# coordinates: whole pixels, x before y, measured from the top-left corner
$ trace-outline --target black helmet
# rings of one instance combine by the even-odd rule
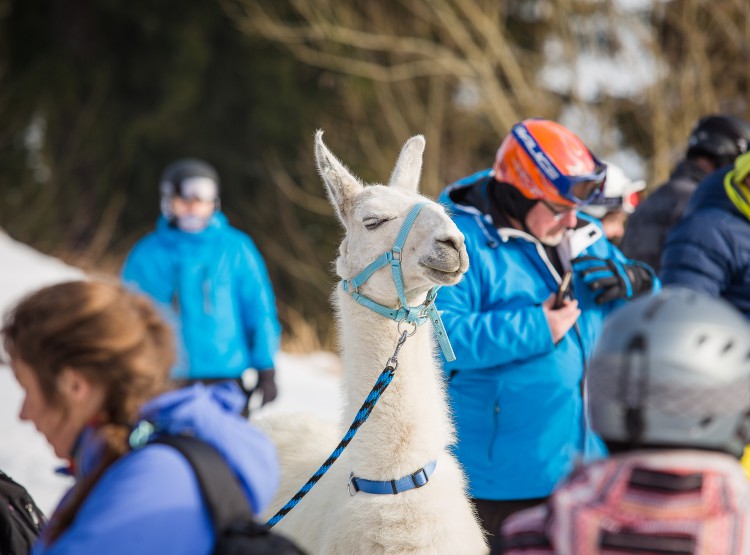
[[[180,159],[168,165],[162,174],[160,183],[161,203],[161,212],[167,219],[171,220],[173,216],[171,206],[173,197],[177,196],[185,198],[195,198],[208,201],[214,201],[218,211],[219,207],[220,187],[218,174],[214,167],[204,161],[197,159]]]
[[[712,115],[701,118],[694,127],[689,137],[686,158],[691,159],[701,156],[705,156],[712,159],[718,168],[732,163],[735,158],[750,149],[750,124],[740,118],[729,115]]]

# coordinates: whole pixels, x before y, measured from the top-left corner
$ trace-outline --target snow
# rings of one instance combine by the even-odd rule
[[[40,287],[54,283],[69,280],[82,278],[84,273],[54,258],[43,254],[25,245],[14,240],[0,230],[0,313],[4,314],[6,310],[24,295]]]
[[[2,442],[0,449],[0,469],[26,487],[42,510],[49,516],[62,495],[72,485],[72,479],[55,474],[55,470],[63,465],[63,461],[56,458],[43,436],[36,431],[32,423],[19,421],[18,414],[23,398],[23,392],[16,382],[9,367],[0,362],[0,435]],[[276,367],[279,392],[277,399],[252,414],[307,412],[331,420],[338,419],[342,405],[340,394],[340,362],[335,354],[324,352],[301,355],[281,352]],[[20,298],[40,287],[58,282],[85,277],[83,272],[16,241],[0,231],[0,314],[5,314]]]

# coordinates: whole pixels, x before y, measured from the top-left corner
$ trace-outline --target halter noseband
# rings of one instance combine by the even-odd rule
[[[441,286],[436,284],[428,291],[425,301],[419,305],[413,307],[408,305],[404,291],[401,265],[403,245],[413,224],[421,210],[429,203],[425,202],[420,202],[413,207],[403,223],[392,249],[384,253],[353,278],[341,281],[343,290],[349,293],[356,302],[391,320],[410,323],[418,326],[431,319],[441,349],[447,361],[455,361],[455,355],[452,349],[439,313],[434,303],[437,293]],[[390,263],[394,282],[401,305],[399,309],[391,309],[359,293],[358,288],[377,270]]]

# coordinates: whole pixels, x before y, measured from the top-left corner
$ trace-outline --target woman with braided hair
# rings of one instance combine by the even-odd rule
[[[117,284],[95,281],[76,281],[45,287],[20,302],[6,317],[1,333],[14,375],[25,392],[19,418],[33,422],[60,458],[67,459],[76,482],[55,511],[32,553],[42,555],[77,553],[140,554],[174,553],[207,555],[213,551],[215,533],[191,466],[178,451],[164,444],[145,446],[150,436],[191,434],[214,447],[236,475],[254,515],[263,510],[275,491],[278,475],[275,454],[269,440],[239,416],[244,399],[234,388],[197,386],[167,392],[169,371],[175,360],[173,337],[150,301]]]

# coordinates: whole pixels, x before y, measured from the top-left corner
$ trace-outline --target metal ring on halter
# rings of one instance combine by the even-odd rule
[[[413,328],[411,332],[407,333],[407,337],[411,337],[412,336],[416,333],[418,325],[416,322],[406,322],[412,324]],[[398,321],[398,324],[397,329],[399,333],[400,334],[404,333],[405,330],[401,330],[401,324],[407,321],[403,319]]]

